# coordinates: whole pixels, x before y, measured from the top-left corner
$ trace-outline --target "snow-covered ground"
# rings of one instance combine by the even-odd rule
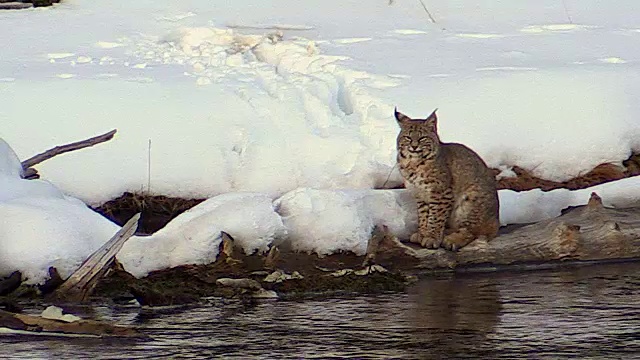
[[[372,225],[383,222],[402,237],[416,228],[410,197],[405,191],[371,191],[375,186],[402,182],[394,167],[397,126],[392,116],[394,106],[414,117],[425,116],[437,107],[442,140],[462,142],[476,150],[492,167],[507,169],[516,164],[550,180],[566,180],[605,162],[619,163],[640,147],[640,19],[640,3],[630,0],[611,3],[594,0],[512,1],[431,0],[425,3],[436,22],[432,24],[419,1],[298,0],[213,2],[198,0],[163,3],[147,0],[119,3],[66,0],[54,7],[0,12],[0,29],[10,35],[0,57],[0,135],[22,159],[53,146],[93,136],[117,127],[116,139],[96,147],[57,157],[37,166],[45,180],[28,182],[18,179],[14,154],[6,146],[0,149],[0,212],[4,213],[0,233],[0,274],[20,269],[34,282],[43,281],[48,266],[57,265],[65,275],[118,228],[85,208],[72,196],[94,206],[130,190],[182,197],[212,197],[149,238],[131,238],[119,256],[125,267],[139,277],[151,270],[183,263],[203,263],[216,258],[220,229],[231,233],[249,251],[265,249],[272,241],[286,239],[299,250],[326,254],[340,249],[363,253]],[[563,207],[585,203],[591,189],[575,192],[501,192],[501,223],[528,222],[556,216]],[[606,202],[621,207],[639,199],[638,180],[630,179],[597,187]]]

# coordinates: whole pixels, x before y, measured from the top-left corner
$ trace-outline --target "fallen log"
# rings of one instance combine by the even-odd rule
[[[98,282],[105,274],[113,262],[116,255],[120,250],[126,241],[135,233],[141,214],[138,213],[131,218],[112,238],[96,251],[59,287],[52,294],[50,299],[61,301],[69,301],[74,302],[81,301],[85,301],[92,292]]]
[[[55,147],[21,162],[23,170],[23,178],[33,179],[34,178],[38,178],[37,172],[31,167],[51,158],[64,153],[89,147],[105,142],[112,139],[117,131],[116,128],[104,134],[100,135],[84,140],[68,144]]]
[[[521,227],[501,235],[490,241],[478,239],[455,253],[443,249],[433,250],[420,248],[402,243],[382,227],[377,227],[373,234],[373,242],[378,244],[367,256],[368,262],[373,262],[396,269],[401,268],[419,270],[448,268],[453,269],[464,269],[478,267],[483,267],[487,270],[518,265],[535,265],[549,263],[561,264],[570,261],[600,261],[640,259],[640,208],[617,209],[604,207],[598,194],[592,193],[587,205],[566,210],[562,215],[556,218]]]

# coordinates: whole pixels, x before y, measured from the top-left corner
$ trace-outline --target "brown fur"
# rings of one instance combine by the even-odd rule
[[[420,243],[423,247],[434,248],[443,247],[450,250],[458,250],[480,236],[490,239],[496,236],[499,226],[499,205],[494,174],[477,154],[464,145],[455,143],[441,143],[437,133],[437,119],[435,111],[425,120],[414,120],[396,111],[395,115],[401,129],[397,139],[398,162],[400,171],[407,185],[413,192],[418,204],[419,231],[410,238],[412,242]]]

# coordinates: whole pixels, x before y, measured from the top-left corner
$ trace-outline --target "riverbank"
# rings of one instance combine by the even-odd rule
[[[640,325],[637,300],[640,295],[640,263],[556,269],[532,272],[511,271],[487,274],[444,274],[423,278],[404,292],[361,296],[339,296],[298,301],[249,300],[208,297],[198,304],[164,307],[142,307],[105,300],[69,308],[77,315],[124,326],[135,326],[150,338],[145,340],[68,338],[48,338],[20,335],[2,335],[1,358],[127,358],[131,359],[166,358],[212,358],[245,359],[249,357],[265,357],[283,359],[326,357],[328,353],[340,358],[373,356],[398,359],[426,359],[446,356],[459,359],[506,359],[523,358],[550,359],[601,358],[632,358],[640,349],[635,335]]]

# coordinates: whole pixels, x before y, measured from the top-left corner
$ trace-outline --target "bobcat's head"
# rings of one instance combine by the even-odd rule
[[[438,155],[440,142],[437,132],[437,118],[436,113],[437,109],[432,112],[426,119],[412,119],[396,110],[395,111],[395,117],[400,127],[400,131],[397,138],[397,149],[399,157],[404,158],[418,157],[427,160],[433,159]]]

